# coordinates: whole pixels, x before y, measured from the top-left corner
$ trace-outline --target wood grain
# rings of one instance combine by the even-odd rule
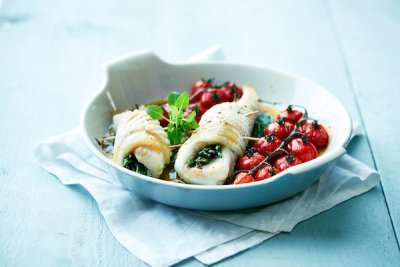
[[[399,160],[397,153],[400,149],[400,138],[396,133],[400,126],[400,117],[395,114],[400,96],[400,54],[399,50],[400,38],[400,7],[399,2],[391,1],[376,2],[372,1],[353,1],[349,4],[342,1],[332,1],[332,7],[335,23],[337,28],[339,45],[342,50],[349,82],[354,92],[355,101],[362,115],[362,122],[368,134],[370,145],[373,150],[376,168],[380,171],[383,177],[382,182],[387,203],[398,238],[400,233],[400,171],[397,167]],[[354,13],[348,10],[356,10],[361,7],[365,11]]]
[[[392,116],[396,102],[399,64],[398,5],[396,1],[331,1],[304,0],[300,1],[248,1],[232,4],[228,1],[64,1],[40,0],[28,3],[22,1],[5,1],[0,11],[0,119],[1,123],[0,146],[0,263],[6,266],[145,266],[142,262],[123,248],[111,235],[91,197],[79,187],[64,187],[54,177],[39,168],[32,157],[32,146],[46,137],[69,130],[78,125],[80,112],[86,100],[102,83],[104,76],[99,66],[106,60],[134,50],[149,47],[165,59],[176,62],[214,43],[221,43],[229,60],[273,66],[299,73],[324,85],[342,100],[355,120],[364,122],[378,168],[383,174],[382,182],[385,190],[384,195],[380,186],[366,194],[344,203],[299,225],[291,234],[282,234],[256,247],[221,262],[221,266],[338,266],[395,266],[400,260],[399,250],[391,221],[395,221],[395,229],[399,226],[399,210],[397,157],[386,151],[385,146],[389,141],[394,152],[400,143],[388,133],[397,130],[398,120]],[[375,165],[366,137],[358,137],[349,145],[349,153],[369,165]],[[182,264],[190,266],[202,265],[192,258]],[[392,219],[386,206],[385,195],[391,213]],[[382,119],[387,126],[381,126]]]

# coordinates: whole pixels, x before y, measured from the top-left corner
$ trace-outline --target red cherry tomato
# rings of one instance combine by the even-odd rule
[[[257,141],[254,144],[254,148],[265,156],[266,156],[276,150],[282,143],[282,139],[274,134],[270,134],[265,137],[261,138]],[[281,153],[282,152],[278,152],[277,155]]]
[[[235,177],[235,181],[234,179],[233,184],[241,184],[255,182],[255,180],[252,175],[249,174],[244,172],[240,172],[242,173],[238,173]]]
[[[198,102],[197,107],[197,108],[199,111],[202,116],[203,114],[209,109],[205,107],[202,103],[203,102]]]
[[[264,160],[265,158],[261,153],[255,152],[251,155],[246,155],[239,159],[239,160],[237,163],[237,169],[240,170],[250,170],[252,169]]]
[[[302,161],[298,158],[292,155],[288,155],[280,158],[276,160],[273,166],[276,172],[277,173],[281,172],[291,167],[302,163]]]
[[[205,80],[201,79],[203,80],[199,80],[195,82],[194,82],[191,88],[191,95],[193,95],[197,93],[198,91],[213,87],[212,86],[211,81],[212,80]],[[195,102],[199,101],[203,93],[199,93],[193,98],[191,102]]]
[[[243,93],[243,90],[239,87],[236,84],[228,82],[221,86],[219,90],[223,91],[227,96],[227,101],[230,102],[234,101],[235,97],[236,99],[240,99]]]
[[[299,131],[303,133],[307,136],[308,140],[315,145],[317,149],[323,149],[327,147],[329,142],[329,136],[324,126],[320,124],[316,121],[311,121],[313,122],[308,122],[304,123],[300,126]]]
[[[317,156],[317,150],[315,146],[310,142],[309,142],[307,138],[296,138],[290,141],[287,146],[290,153],[301,160],[302,162],[306,162],[316,158]]]
[[[274,168],[268,165],[266,165],[258,170],[255,177],[254,177],[256,181],[259,181],[267,179],[271,177],[276,174]]]
[[[211,89],[213,90],[208,90],[208,91],[202,94],[200,102],[203,107],[207,109],[208,109],[217,104],[222,103],[225,99],[226,96],[221,92],[219,92],[215,89]]]
[[[300,111],[293,109],[292,106],[289,105],[286,109],[280,112],[277,118],[278,120],[284,118],[291,122],[295,123],[299,121],[303,115],[304,114]]]
[[[229,99],[231,99],[231,96],[220,89],[216,89],[217,94],[220,96],[220,101],[223,102],[230,102],[233,101]]]
[[[285,120],[286,119],[280,119],[282,120],[278,120],[268,125],[264,132],[265,136],[269,135],[270,134],[275,134],[283,139],[287,138],[293,130],[294,128],[294,124],[290,122]]]

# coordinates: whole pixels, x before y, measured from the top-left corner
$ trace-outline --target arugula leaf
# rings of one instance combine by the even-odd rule
[[[188,107],[189,101],[189,96],[187,92],[182,92],[176,100],[175,106],[179,109],[177,110],[183,110]]]
[[[155,119],[157,120],[163,117],[163,111],[161,107],[156,105],[149,105],[146,107],[146,111],[149,116],[153,119]]]
[[[174,91],[172,92],[171,92],[168,94],[167,101],[170,106],[175,105],[175,104],[177,100],[180,95],[180,93],[175,91]]]
[[[271,118],[268,114],[264,113],[259,113],[257,117],[256,118],[251,136],[254,137],[259,138],[264,136],[264,132],[267,125],[271,123]]]

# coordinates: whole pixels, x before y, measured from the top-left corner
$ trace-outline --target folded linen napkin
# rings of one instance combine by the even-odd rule
[[[34,154],[40,165],[47,171],[55,175],[64,185],[80,184],[93,196],[109,228],[117,240],[134,255],[152,266],[168,266],[193,256],[198,260],[206,264],[211,264],[262,242],[282,231],[291,231],[296,224],[338,204],[373,188],[379,180],[379,174],[362,163],[346,155],[326,167],[326,171],[317,182],[301,193],[287,200],[265,207],[243,211],[221,212],[198,212],[169,207],[137,196],[123,188],[117,179],[108,174],[102,162],[95,157],[85,145],[77,128],[67,133],[53,137],[38,144],[34,150]],[[191,58],[195,60],[222,58],[221,48],[215,46]],[[359,127],[354,132],[358,133]]]

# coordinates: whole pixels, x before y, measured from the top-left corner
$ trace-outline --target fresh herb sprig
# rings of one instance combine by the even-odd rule
[[[157,105],[148,105],[145,110],[152,119],[157,119],[164,118],[168,121],[168,127],[167,134],[170,141],[171,145],[176,145],[182,143],[183,134],[195,129],[199,126],[198,125],[195,119],[196,115],[196,111],[192,111],[191,113],[184,117],[184,110],[188,107],[189,103],[189,96],[187,92],[180,93],[178,92],[170,92],[167,98],[167,102],[171,110],[168,114],[169,118],[165,118],[163,113],[163,109]]]

